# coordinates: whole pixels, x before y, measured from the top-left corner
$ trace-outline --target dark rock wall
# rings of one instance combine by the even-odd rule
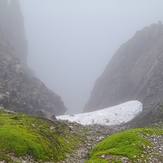
[[[87,104],[85,105],[84,112],[89,111],[97,110],[103,108],[114,105],[130,100],[138,100],[142,102],[144,106],[144,110],[149,110],[163,103],[163,68],[163,26],[161,22],[158,22],[158,24],[152,24],[151,26],[143,28],[142,30],[137,32],[132,38],[122,45],[114,55],[102,74],[96,81],[89,100]]]
[[[4,42],[2,43],[6,45],[4,46],[8,46],[10,45],[10,41],[9,36],[10,38],[9,33],[9,20],[8,22],[9,16],[9,7],[6,0],[1,0],[0,3],[0,40]],[[9,44],[6,44],[7,43]]]
[[[19,2],[16,0],[11,1],[10,6],[7,2],[7,0],[0,0],[0,105],[8,109],[11,109],[15,111],[28,113],[33,115],[35,111],[41,109],[49,112],[56,115],[64,114],[66,108],[63,102],[60,97],[46,87],[45,84],[35,77],[32,76],[27,73],[26,61],[27,57],[27,42],[25,38],[25,33],[24,28],[23,17],[20,8]]]
[[[15,54],[19,59],[22,63],[24,67],[27,67],[27,56],[28,48],[27,41],[25,36],[24,21],[23,16],[20,9],[20,5],[18,0],[13,0],[10,2],[10,6],[7,2],[7,0],[1,0],[0,3],[0,39],[7,44],[5,45],[9,47],[15,52]]]

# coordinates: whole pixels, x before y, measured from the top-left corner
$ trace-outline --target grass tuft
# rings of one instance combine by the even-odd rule
[[[154,128],[136,128],[138,129],[134,129],[126,130],[122,132],[114,134],[108,137],[104,140],[96,145],[92,150],[90,154],[90,159],[85,163],[92,163],[92,162],[96,163],[96,160],[100,161],[103,163],[107,162],[111,160],[113,160],[110,162],[120,162],[120,158],[122,157],[126,157],[132,161],[139,160],[137,159],[146,160],[144,159],[148,160],[148,157],[146,156],[143,157],[145,158],[141,158],[141,154],[143,154],[144,148],[146,146],[151,146],[151,142],[139,135],[147,135],[147,134],[151,135],[155,133],[159,134],[163,134],[163,130]],[[106,156],[104,160],[103,158],[102,160],[101,155],[105,155]]]

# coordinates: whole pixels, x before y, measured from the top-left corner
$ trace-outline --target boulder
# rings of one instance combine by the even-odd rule
[[[42,110],[39,110],[35,111],[35,115],[38,117],[46,119],[53,121],[53,122],[57,120],[55,116],[56,115],[54,115],[49,112],[45,111],[41,109]]]

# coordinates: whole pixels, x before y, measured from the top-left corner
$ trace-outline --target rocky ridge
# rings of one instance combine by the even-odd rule
[[[141,31],[136,32],[136,34],[119,48],[112,58],[102,74],[96,81],[89,100],[85,106],[84,111],[91,111],[96,110],[110,106],[116,105],[123,102],[131,100],[137,100],[143,103],[144,112],[142,114],[144,115],[148,112],[154,108],[158,108],[163,102],[162,98],[163,96],[163,81],[162,83],[163,75],[162,71],[163,67],[163,27],[162,22],[159,21],[158,24],[153,24],[148,27],[144,27]]]
[[[52,91],[47,88],[44,83],[39,80],[38,78],[34,77],[32,71],[28,69],[26,61],[27,57],[27,42],[25,36],[24,23],[23,16],[20,9],[20,5],[18,0],[12,0],[9,5],[6,0],[1,0],[0,3],[0,105],[7,109],[11,109],[18,112],[24,112],[29,114],[33,114],[37,110],[44,110],[56,115],[64,114],[66,108],[60,96],[59,96]]]

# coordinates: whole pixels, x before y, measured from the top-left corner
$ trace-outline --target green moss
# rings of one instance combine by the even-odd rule
[[[71,151],[75,149],[79,143],[79,141],[83,140],[84,138],[79,135],[70,132],[69,126],[65,123],[61,121],[52,122],[47,120],[30,116],[23,114],[7,114],[2,111],[4,110],[0,110],[0,154],[1,152],[0,160],[9,160],[6,162],[10,162],[10,161],[7,156],[8,151],[9,152],[14,152],[15,156],[23,156],[27,154],[32,155],[36,160],[51,161],[57,162],[59,160],[64,160],[65,158],[65,153],[69,152],[70,153],[72,152]],[[53,126],[53,130],[49,128]]]
[[[104,162],[106,160],[109,161],[109,157],[105,157],[107,158],[104,160],[99,156],[104,155],[109,155],[116,156],[114,160],[114,161],[113,160],[113,156],[112,158],[112,162],[113,162],[118,161],[117,158],[120,158],[120,156],[124,156],[128,158],[133,161],[141,158],[141,159],[148,159],[147,155],[143,158],[140,157],[144,150],[143,146],[151,146],[151,143],[146,139],[140,136],[140,134],[146,135],[148,134],[152,135],[153,133],[162,134],[163,132],[163,130],[162,130],[158,128],[139,128],[137,129],[132,129],[128,130],[115,134],[112,135],[108,137],[104,140],[96,145],[92,150],[90,154],[90,158],[88,162],[87,160],[87,163],[90,163],[100,159],[99,163],[102,161]]]

